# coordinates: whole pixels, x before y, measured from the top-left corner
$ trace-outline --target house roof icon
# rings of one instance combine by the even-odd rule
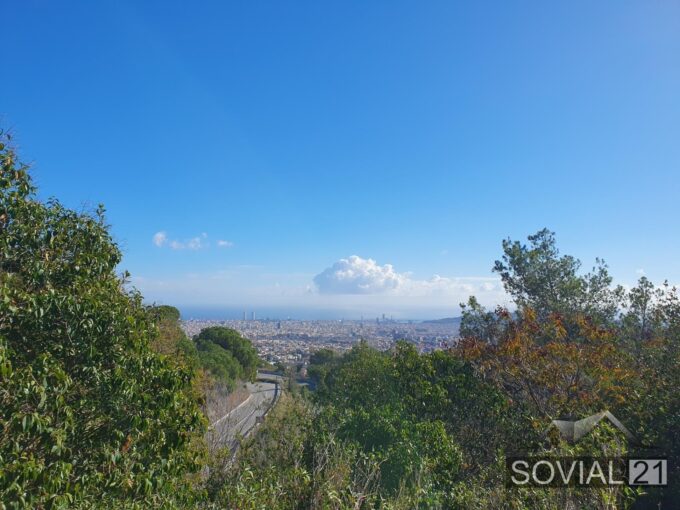
[[[589,433],[605,418],[620,431],[621,431],[629,442],[635,444],[640,444],[640,441],[612,414],[608,411],[603,411],[577,421],[557,420],[552,420],[551,425],[556,427],[563,438],[572,443],[577,442]]]

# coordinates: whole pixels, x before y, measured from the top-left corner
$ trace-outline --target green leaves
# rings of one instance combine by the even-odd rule
[[[257,351],[249,340],[241,336],[239,332],[229,328],[216,326],[203,329],[195,339],[202,365],[223,381],[232,383],[237,379],[254,380],[259,362]]]
[[[185,475],[199,469],[198,447],[204,426],[191,385],[191,371],[155,354],[149,346],[157,332],[138,292],[125,290],[115,271],[122,255],[108,232],[101,207],[94,216],[68,210],[55,200],[44,203],[37,201],[25,166],[19,165],[13,152],[5,143],[0,150],[0,460],[0,500],[9,508],[25,508],[108,505],[117,507],[136,503],[155,506],[187,499],[191,494]]]
[[[578,259],[568,255],[561,256],[556,244],[555,234],[547,229],[543,229],[528,237],[529,246],[507,239],[503,241],[503,258],[495,262],[493,271],[499,274],[506,290],[512,297],[518,308],[530,307],[542,318],[550,314],[568,315],[577,313],[587,315],[600,322],[612,321],[616,314],[620,290],[610,288],[612,281],[604,261],[598,259],[591,273],[579,274],[581,263]]]
[[[479,452],[493,448],[505,439],[502,431],[496,427],[506,412],[504,401],[493,388],[476,379],[470,366],[448,352],[418,353],[413,345],[401,341],[389,352],[380,352],[361,342],[340,358],[324,352],[313,357],[315,364],[309,369],[320,376],[315,399],[324,406],[317,420],[318,426],[331,431],[342,441],[356,445],[361,452],[373,455],[379,464],[381,495],[391,498],[398,494],[409,494],[419,501],[430,501],[433,506],[446,504],[448,496],[464,476],[462,466],[488,460]]]

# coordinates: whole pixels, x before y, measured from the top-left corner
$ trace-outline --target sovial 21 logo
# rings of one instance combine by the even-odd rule
[[[579,420],[553,420],[546,434],[552,447],[541,456],[519,455],[506,457],[506,487],[590,487],[635,486],[664,486],[668,484],[668,460],[651,447],[644,447],[637,439],[617,418],[606,410]],[[635,449],[635,454],[629,455],[631,447]]]

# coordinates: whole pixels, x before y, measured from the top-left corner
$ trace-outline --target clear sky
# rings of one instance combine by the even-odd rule
[[[13,130],[22,157],[30,162],[42,197],[56,196],[70,207],[91,208],[102,201],[135,285],[152,301],[179,305],[186,310],[209,308],[271,310],[284,308],[299,316],[322,316],[321,309],[346,316],[383,313],[415,318],[456,315],[458,303],[473,292],[489,305],[504,298],[490,269],[504,237],[523,238],[545,226],[555,231],[562,251],[580,257],[588,268],[596,256],[604,257],[619,283],[632,284],[643,271],[651,280],[680,282],[680,223],[680,2],[660,1],[297,2],[43,1],[8,2],[3,8],[0,95],[0,122]]]

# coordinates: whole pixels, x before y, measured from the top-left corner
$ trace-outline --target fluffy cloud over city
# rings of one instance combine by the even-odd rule
[[[313,278],[319,294],[352,295],[382,294],[401,297],[456,296],[471,295],[477,293],[502,293],[502,287],[498,278],[492,277],[443,277],[439,275],[435,275],[428,279],[414,279],[409,272],[397,272],[391,264],[380,265],[374,260],[369,258],[365,259],[356,255],[340,259]]]
[[[407,280],[407,275],[397,273],[390,264],[380,266],[372,259],[364,259],[355,255],[339,260],[319,274],[315,276],[314,281],[319,292],[323,294],[375,294],[397,289]]]

